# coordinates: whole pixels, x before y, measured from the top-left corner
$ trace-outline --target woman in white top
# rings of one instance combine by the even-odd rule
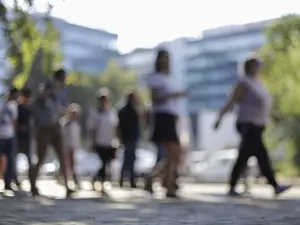
[[[151,91],[152,104],[154,115],[154,125],[152,137],[153,142],[162,146],[167,151],[167,157],[163,160],[162,167],[158,166],[156,171],[152,174],[155,176],[161,173],[165,179],[165,183],[167,190],[167,197],[176,197],[176,186],[175,184],[176,176],[180,155],[179,138],[176,129],[176,105],[173,100],[186,95],[186,92],[173,92],[172,90],[170,72],[170,64],[169,53],[165,50],[160,50],[157,55],[157,58],[155,64],[155,73],[149,77],[148,84]],[[152,192],[151,186],[145,188]]]
[[[267,123],[271,112],[272,100],[271,96],[264,87],[260,78],[261,64],[259,60],[254,58],[251,58],[245,62],[244,67],[245,76],[239,80],[233,92],[233,94],[222,110],[218,119],[215,125],[217,129],[223,117],[234,105],[238,105],[237,125],[237,129],[241,137],[241,141],[239,149],[239,154],[236,162],[233,168],[231,176],[229,195],[234,196],[239,195],[235,189],[238,179],[245,168],[248,160],[252,156],[256,157],[262,173],[267,179],[274,189],[275,195],[278,195],[286,190],[291,186],[281,186],[276,182],[267,151],[267,150],[263,142],[262,134]]]
[[[116,150],[118,146],[117,137],[117,132],[118,118],[116,112],[112,109],[111,109],[109,100],[108,95],[108,89],[100,89],[98,96],[98,105],[95,111],[93,111],[90,117],[88,127],[90,131],[91,135],[92,148],[95,150],[102,162],[102,166],[99,170],[96,176],[94,177],[93,182],[99,179],[103,184],[106,179],[106,168],[111,161],[111,160],[115,158]],[[103,190],[103,186],[102,184],[102,192]]]
[[[64,122],[62,131],[63,131],[64,154],[64,159],[66,167],[71,173],[75,184],[79,189],[80,187],[76,173],[75,168],[75,151],[79,150],[80,146],[81,136],[81,128],[79,122],[78,123],[79,116],[81,112],[81,107],[77,104],[74,103],[69,106],[67,110],[67,114]]]

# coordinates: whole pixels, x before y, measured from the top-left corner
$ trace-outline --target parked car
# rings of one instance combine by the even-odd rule
[[[191,169],[191,174],[193,178],[200,182],[218,182],[222,183],[224,182],[228,182],[233,166],[237,158],[238,154],[238,149],[231,149],[229,150],[223,150],[214,152],[204,161],[194,164],[194,168]],[[257,162],[255,158],[250,158],[248,162],[249,170],[249,176],[257,176],[258,172],[259,172]]]

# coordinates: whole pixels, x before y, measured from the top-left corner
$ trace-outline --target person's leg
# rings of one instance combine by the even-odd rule
[[[38,190],[36,186],[36,182],[40,169],[43,164],[46,157],[47,152],[47,148],[50,142],[50,135],[49,130],[45,129],[37,129],[36,138],[36,152],[38,160],[36,165],[34,166],[32,166],[32,175],[30,183],[31,183],[31,191],[33,195],[37,195],[39,194]]]
[[[56,127],[56,128],[52,130],[51,137],[50,141],[56,153],[60,163],[60,168],[63,175],[65,188],[66,188],[66,195],[68,196],[74,192],[69,188],[68,183],[68,179],[66,167],[64,160],[63,151],[63,145],[62,138],[60,130],[60,127]]]
[[[3,153],[4,153],[6,157],[7,165],[6,171],[4,177],[5,189],[8,190],[12,190],[11,183],[14,177],[14,162],[13,141],[15,141],[11,138],[12,139],[6,139],[3,146]]]
[[[128,167],[129,171],[130,179],[131,188],[135,188],[136,186],[136,178],[135,169],[136,153],[136,143],[133,142],[129,144],[131,145],[127,147],[131,149],[129,149],[129,163]]]
[[[255,150],[255,155],[258,161],[258,164],[263,175],[265,176],[269,183],[270,184],[272,185],[274,189],[277,189],[278,188],[278,184],[275,178],[273,170],[271,166],[271,165],[266,147],[265,146],[262,139],[262,130],[258,128],[256,128],[255,138],[255,142],[254,143],[256,147]]]
[[[17,141],[17,149],[19,153],[24,153],[27,159],[28,165],[28,174],[27,174],[29,181],[32,180],[32,168],[31,151],[31,140],[30,135],[26,135],[21,136],[18,136]]]
[[[123,187],[123,185],[125,174],[127,174],[129,169],[129,156],[127,147],[124,143],[125,150],[124,148],[124,154],[122,167],[120,177],[120,187]]]
[[[253,148],[253,146],[251,142],[251,133],[247,131],[247,132],[244,133],[241,138],[242,138],[239,148],[238,152],[238,156],[236,161],[234,165],[231,173],[230,182],[230,189],[229,194],[231,195],[235,195],[237,194],[235,190],[236,185],[240,176],[245,168],[247,164],[248,160],[251,156]]]
[[[77,175],[75,169],[75,158],[74,151],[70,151],[69,154],[69,167],[72,174],[72,177],[75,184],[78,190],[80,187],[80,183],[79,183]]]

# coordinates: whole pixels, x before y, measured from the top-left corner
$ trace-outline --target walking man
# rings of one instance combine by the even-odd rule
[[[6,101],[1,100],[0,105],[0,156],[4,156],[6,159],[6,169],[4,177],[5,186],[5,190],[9,190],[13,191],[11,183],[14,178],[17,182],[14,148],[15,130],[15,124],[18,114],[16,101],[12,100],[17,98],[18,92],[17,88],[11,88],[8,94],[8,97]]]
[[[31,90],[27,88],[26,88],[21,91],[20,99],[19,97],[18,113],[18,117],[16,127],[17,140],[17,144],[18,152],[23,153],[27,157],[28,165],[28,177],[31,182],[32,180],[32,166],[31,153],[32,123],[33,118],[32,116],[32,112],[30,106]]]
[[[136,158],[136,149],[140,135],[140,122],[138,110],[137,111],[138,102],[136,94],[132,92],[128,95],[127,100],[127,104],[120,110],[118,115],[119,117],[119,125],[118,129],[119,133],[119,137],[121,141],[125,148],[124,156],[124,160],[121,172],[120,181],[120,185],[122,188],[125,174],[129,174],[130,180],[131,188],[136,188],[136,180],[134,169],[134,165]]]
[[[31,190],[33,195],[39,195],[39,192],[36,186],[36,182],[39,171],[44,162],[45,158],[47,154],[47,149],[49,145],[52,145],[58,157],[60,164],[61,169],[64,179],[64,184],[66,188],[66,193],[67,197],[74,192],[68,187],[67,176],[63,158],[63,145],[62,141],[61,128],[59,122],[60,115],[55,104],[56,103],[51,97],[53,93],[53,87],[51,83],[46,84],[42,84],[39,89],[39,95],[33,103],[32,110],[34,116],[36,129],[36,137],[37,151],[38,161],[35,168],[33,169],[32,180],[32,185]]]

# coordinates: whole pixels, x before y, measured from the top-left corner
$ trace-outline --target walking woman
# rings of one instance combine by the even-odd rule
[[[224,115],[235,105],[238,105],[237,124],[237,129],[241,137],[241,142],[239,148],[239,154],[236,162],[233,168],[230,181],[230,186],[229,195],[234,196],[239,196],[235,189],[237,182],[246,166],[248,159],[252,156],[256,157],[262,173],[267,179],[269,183],[273,186],[275,195],[280,194],[290,188],[290,186],[282,186],[277,183],[270,162],[267,150],[263,142],[263,132],[271,112],[272,100],[271,96],[264,87],[260,78],[261,64],[259,60],[255,58],[251,58],[244,63],[244,70],[245,76],[240,79],[235,87],[232,95],[221,111],[218,119],[215,124],[215,128],[218,128]]]
[[[163,179],[167,190],[167,197],[176,197],[176,187],[175,183],[177,168],[180,158],[180,153],[179,140],[176,129],[176,106],[172,100],[185,96],[185,92],[172,92],[171,82],[170,65],[169,53],[165,50],[159,50],[155,63],[155,73],[149,77],[149,87],[151,91],[152,103],[154,118],[154,125],[152,137],[153,142],[160,145],[166,152],[167,156],[162,160],[161,165],[156,167],[150,179],[159,176]],[[152,182],[148,182],[147,189],[152,192],[152,190],[150,186]]]
[[[108,91],[107,89],[100,89],[98,96],[98,105],[95,111],[91,115],[89,122],[89,128],[91,137],[91,141],[93,146],[93,150],[95,150],[102,162],[102,166],[99,170],[97,174],[93,179],[93,182],[100,180],[102,184],[102,192],[104,192],[103,185],[106,180],[107,176],[107,167],[111,161],[115,158],[116,150],[118,146],[117,139],[117,135],[118,117],[115,111],[111,107],[109,102]]]

